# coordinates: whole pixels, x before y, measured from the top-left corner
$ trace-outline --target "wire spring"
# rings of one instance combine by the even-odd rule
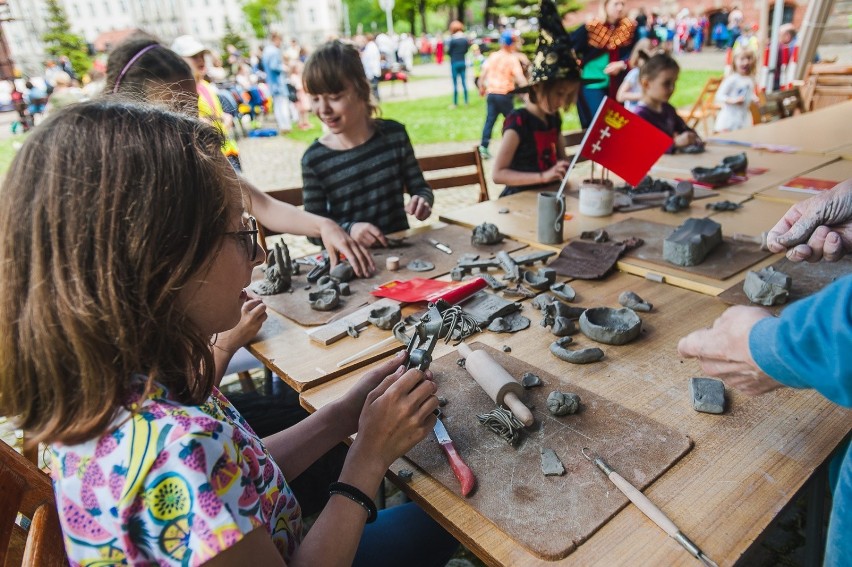
[[[454,346],[458,345],[466,338],[480,331],[481,330],[475,319],[458,306],[454,306],[447,309],[442,315],[442,322],[441,333],[444,337],[444,342],[448,344],[451,340],[455,340]]]

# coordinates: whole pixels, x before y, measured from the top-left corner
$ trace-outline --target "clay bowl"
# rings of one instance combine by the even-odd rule
[[[633,310],[626,308],[615,309],[606,307],[598,307],[585,310],[580,317],[579,326],[582,333],[591,339],[601,343],[612,345],[620,345],[625,344],[636,338],[641,330],[641,320]]]

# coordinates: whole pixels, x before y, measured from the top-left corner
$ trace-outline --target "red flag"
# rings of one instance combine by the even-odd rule
[[[672,138],[645,120],[630,112],[613,100],[605,97],[595,116],[593,124],[589,127],[579,154],[612,171],[630,184],[635,186],[645,176],[652,166],[673,144]]]

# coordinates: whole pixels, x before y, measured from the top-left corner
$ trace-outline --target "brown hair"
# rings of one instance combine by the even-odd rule
[[[454,33],[462,31],[464,31],[464,26],[462,22],[458,20],[453,20],[449,25],[449,29],[450,33]]]
[[[576,102],[576,99],[580,89],[581,80],[559,79],[547,80],[536,83],[529,88],[528,95],[529,100],[534,104],[539,104],[539,101],[547,101],[549,104],[555,97],[555,92],[558,87],[566,83],[570,84],[574,89],[571,97],[570,95],[562,109],[568,110],[572,104]],[[552,107],[554,105],[548,104]]]
[[[53,115],[30,135],[11,164],[0,194],[0,263],[4,268],[0,294],[0,415],[15,416],[17,425],[33,433],[32,442],[79,443],[103,433],[121,406],[129,403],[139,376],[144,377],[147,392],[158,382],[180,403],[199,404],[211,394],[214,377],[210,342],[177,307],[180,290],[206,269],[221,245],[230,211],[241,206],[236,176],[221,152],[221,136],[210,126],[183,115],[110,97],[70,106]]]
[[[354,89],[357,97],[368,105],[370,116],[376,112],[377,106],[375,102],[371,97],[371,89],[368,81],[358,52],[355,47],[337,40],[333,40],[322,45],[309,57],[305,64],[303,72],[303,83],[305,91],[310,95],[333,94],[343,92],[350,84]]]
[[[669,55],[664,53],[658,53],[650,58],[640,69],[640,79],[654,80],[663,70],[673,70],[679,72],[680,68],[676,60]]]

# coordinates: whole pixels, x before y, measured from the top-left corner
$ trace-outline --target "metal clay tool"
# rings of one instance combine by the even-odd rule
[[[449,255],[453,253],[452,249],[447,245],[438,241],[438,240],[432,238],[428,238],[427,241],[436,248],[441,251]]]
[[[616,472],[599,456],[591,456],[586,452],[590,450],[584,446],[581,452],[585,458],[597,466],[642,512],[682,546],[692,555],[708,567],[719,567],[700,550],[697,545],[687,538],[671,520],[640,491]]]

